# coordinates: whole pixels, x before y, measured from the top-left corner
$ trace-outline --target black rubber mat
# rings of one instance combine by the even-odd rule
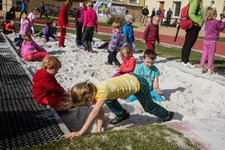
[[[37,104],[34,99],[32,93],[32,83],[29,77],[19,61],[17,61],[16,57],[10,48],[0,48],[0,150],[8,149],[12,149],[22,147],[29,147],[33,145],[45,144],[63,138],[64,133],[61,130],[52,112],[44,106]],[[0,42],[4,42],[4,40],[1,34],[0,38]]]

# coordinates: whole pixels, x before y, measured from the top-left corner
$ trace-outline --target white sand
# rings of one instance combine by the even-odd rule
[[[159,104],[175,113],[174,120],[166,124],[175,128],[184,133],[188,137],[202,144],[207,149],[225,149],[225,78],[221,76],[217,75],[200,74],[198,69],[184,68],[180,63],[163,58],[158,57],[155,65],[157,66],[161,73],[160,80],[160,87],[163,91],[166,101]],[[95,48],[96,44],[100,44],[101,40],[95,40],[94,51],[97,53],[88,53],[78,50],[75,45],[75,35],[69,34],[68,33],[65,45],[68,47],[62,48],[57,47],[57,42],[53,41],[46,43],[43,42],[44,40],[40,38],[36,38],[37,43],[45,47],[49,53],[59,58],[62,62],[62,67],[56,77],[59,83],[66,89],[70,89],[75,84],[79,82],[88,80],[95,83],[111,77],[116,71],[116,67],[105,65],[104,63],[107,59],[107,51],[103,49],[99,50]],[[145,113],[139,103],[137,101],[130,103],[121,102],[123,105],[131,114],[130,118],[114,126],[107,124],[107,129],[119,129],[131,126],[150,124],[160,122],[155,116]],[[26,62],[29,69],[30,69],[33,74],[40,66],[40,62]],[[106,123],[111,118],[115,117],[105,106],[106,118]],[[134,55],[138,63],[142,62],[142,53],[135,53]],[[8,35],[11,39],[15,35]]]

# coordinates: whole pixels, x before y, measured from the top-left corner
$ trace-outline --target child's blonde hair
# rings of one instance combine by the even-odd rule
[[[116,21],[115,20],[112,24],[112,28],[115,29],[121,29],[122,26],[121,26],[120,22]]]
[[[32,39],[31,36],[32,35],[27,34],[23,37],[23,41],[26,42],[27,42],[27,41]]]
[[[91,106],[89,105],[94,104],[96,103],[95,96],[97,92],[97,90],[96,86],[92,83],[86,82],[81,82],[83,83],[79,83],[73,86],[71,90],[71,95],[72,101],[74,105],[74,106],[78,107],[76,106]]]
[[[208,6],[207,8],[206,6],[205,13],[205,18],[206,22],[208,20],[210,20],[216,17],[217,15],[217,13],[216,8],[214,8],[210,6]]]
[[[49,56],[45,58],[44,59],[42,63],[41,68],[45,70],[50,69],[57,69],[57,70],[61,68],[61,66],[62,66],[60,61],[57,57],[53,56]]]
[[[127,55],[128,53],[128,56],[130,56],[134,53],[133,52],[130,47],[129,45],[126,45],[122,47],[120,51],[120,54],[121,58],[124,58],[124,51]]]

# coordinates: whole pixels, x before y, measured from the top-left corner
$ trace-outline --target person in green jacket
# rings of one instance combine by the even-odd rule
[[[191,50],[195,43],[198,37],[199,32],[202,26],[203,26],[204,20],[203,16],[204,14],[203,0],[190,0],[189,13],[188,11],[189,16],[192,20],[194,23],[194,24],[191,29],[186,30],[186,32],[185,41],[182,49],[182,53],[181,60],[182,64],[186,67],[190,67],[193,68],[194,66],[190,64],[189,59],[190,54]]]

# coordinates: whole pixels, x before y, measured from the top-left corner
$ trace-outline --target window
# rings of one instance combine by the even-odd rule
[[[177,1],[173,2],[173,16],[175,17],[179,17],[181,8],[181,2],[180,1]]]
[[[22,9],[22,1],[18,1],[18,0],[16,1],[16,5],[15,10],[17,11],[21,11]]]
[[[134,4],[138,4],[139,2],[139,0],[129,0],[129,3]]]
[[[123,0],[112,0],[115,2],[123,2]]]
[[[211,1],[210,4],[211,7],[215,7],[215,1]]]

